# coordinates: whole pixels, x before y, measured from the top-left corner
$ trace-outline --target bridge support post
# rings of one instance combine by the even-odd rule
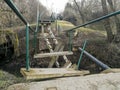
[[[26,27],[26,71],[29,71],[30,67],[29,62],[30,64],[29,59],[29,24],[27,24]]]

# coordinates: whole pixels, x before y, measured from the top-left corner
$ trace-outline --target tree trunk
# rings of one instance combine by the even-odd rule
[[[112,42],[113,38],[112,30],[110,25],[110,21],[111,20],[108,19],[104,20],[104,26],[107,33],[107,37],[109,42]],[[108,14],[108,8],[107,7],[106,0],[101,0],[103,12],[104,15]]]
[[[82,24],[86,23],[85,22],[85,19],[83,14],[81,10],[80,12],[80,8],[76,0],[74,0],[74,2],[76,5],[78,9],[79,14],[82,20]]]
[[[115,21],[117,34],[116,33],[114,41],[116,42],[120,42],[120,21],[119,17],[115,15],[114,18]],[[113,12],[115,12],[116,11],[113,4],[112,0],[107,0],[108,4],[109,4],[110,8],[112,11]]]

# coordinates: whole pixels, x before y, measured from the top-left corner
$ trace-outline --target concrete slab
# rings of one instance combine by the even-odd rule
[[[59,68],[31,68],[29,72],[27,72],[25,68],[21,68],[21,72],[20,70],[21,73],[27,80],[32,79],[47,79],[61,77],[77,76],[82,76],[86,74],[89,74],[90,72],[86,70],[82,71],[75,70],[71,69]]]
[[[120,68],[112,68],[105,70],[100,73],[120,73]]]
[[[96,74],[83,76],[71,77],[67,77],[55,79],[50,80],[40,81],[28,83],[23,83],[17,84],[10,86],[9,87],[7,90],[120,90],[120,73],[110,73],[106,74]]]

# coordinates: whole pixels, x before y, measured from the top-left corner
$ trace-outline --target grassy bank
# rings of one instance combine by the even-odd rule
[[[79,34],[77,36],[73,38],[73,46],[77,48],[80,47],[84,46],[83,45],[84,40],[87,40],[87,44],[85,50],[87,51],[100,60],[106,64],[111,67],[116,68],[120,67],[120,61],[119,63],[120,55],[119,56],[120,51],[119,48],[117,49],[120,45],[113,44],[109,44],[107,41],[106,36],[106,32],[104,31],[95,30],[83,27],[78,29],[75,31]],[[25,55],[26,54],[22,55],[18,58],[18,57],[10,62],[1,66],[0,67],[0,90],[5,90],[8,86],[13,84],[25,82],[30,82],[25,80],[24,79],[20,73],[20,69],[21,67],[25,67]],[[94,73],[96,73],[100,72],[100,68],[94,63],[85,56],[84,55],[80,66],[82,70],[83,69],[87,69]],[[67,30],[75,26],[69,22],[65,21],[57,21],[57,23],[63,30]],[[12,29],[18,34],[20,41],[20,37],[24,38],[25,36],[25,27],[17,27],[17,29],[15,28]],[[80,53],[79,51],[76,51],[75,50],[74,55],[68,57],[72,62],[73,64],[77,63],[79,59]],[[46,63],[45,60],[41,60],[41,62],[38,60],[37,59],[34,63],[34,60],[31,60],[32,64],[31,63],[32,67],[45,67],[44,63]],[[21,49],[23,53],[23,48],[25,51],[25,39],[23,43],[23,41],[20,42]],[[55,27],[55,22],[53,25],[54,29]],[[66,37],[68,36],[63,35]],[[31,43],[30,43],[31,45],[33,44]],[[62,38],[64,38],[63,36]],[[37,63],[38,62],[40,63]]]

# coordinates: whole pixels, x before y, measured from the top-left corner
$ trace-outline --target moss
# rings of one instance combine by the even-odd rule
[[[8,86],[18,83],[23,82],[28,82],[26,80],[21,77],[17,77],[9,73],[2,70],[0,70],[0,90],[5,90],[9,87]]]
[[[4,75],[2,71],[0,69],[0,79],[4,77]]]

